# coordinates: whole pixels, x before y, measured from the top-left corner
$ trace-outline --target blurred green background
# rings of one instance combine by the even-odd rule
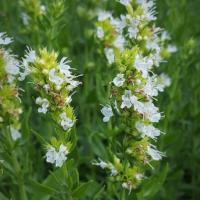
[[[200,0],[195,0],[191,1],[183,0],[178,1],[174,0],[167,0],[165,1],[158,1],[159,20],[159,24],[167,29],[170,33],[174,42],[176,43],[179,49],[178,53],[170,60],[167,66],[167,73],[171,76],[173,83],[171,87],[161,99],[161,107],[164,109],[166,117],[161,126],[165,128],[166,135],[162,139],[161,143],[163,148],[167,153],[170,166],[170,171],[163,187],[157,199],[184,199],[186,200],[191,199],[195,200],[200,198],[200,178],[199,174],[200,166],[199,162],[200,160],[200,108],[200,51],[200,17],[198,16],[200,11]]]
[[[103,145],[106,138],[105,132],[106,128],[102,123],[100,112],[100,103],[106,103],[107,96],[106,87],[108,82],[112,79],[113,75],[110,68],[108,68],[100,55],[100,51],[97,47],[94,34],[95,30],[95,12],[97,8],[106,8],[118,11],[118,7],[114,1],[80,0],[71,0],[65,1],[66,6],[66,10],[60,6],[56,8],[52,7],[47,19],[40,20],[38,16],[38,9],[35,2],[40,2],[35,0],[0,0],[0,32],[7,32],[9,36],[14,37],[15,41],[13,48],[17,54],[23,55],[24,51],[26,45],[36,48],[43,46],[56,50],[62,55],[68,56],[72,61],[72,66],[77,69],[77,74],[85,74],[80,78],[83,83],[76,95],[74,95],[74,105],[78,119],[78,150],[74,154],[79,167],[80,177],[82,181],[91,179],[96,170],[91,164],[91,160],[95,157],[105,154],[105,149]],[[166,152],[167,156],[163,161],[163,164],[169,163],[169,170],[164,185],[148,199],[157,200],[196,200],[200,199],[200,132],[200,20],[200,0],[157,0],[158,22],[158,26],[166,29],[171,34],[172,42],[178,46],[178,52],[171,57],[168,63],[164,64],[160,70],[168,73],[172,80],[172,85],[164,94],[160,95],[159,103],[161,109],[165,114],[165,118],[159,126],[166,134],[160,140],[160,149]],[[25,10],[33,16],[31,27],[25,27],[22,22],[21,15]],[[105,175],[98,171],[98,181],[102,180]],[[30,99],[26,98],[27,103],[25,108],[27,113]],[[40,1],[48,5],[51,1]],[[105,192],[104,199],[110,199]],[[37,171],[46,171],[38,167]],[[42,176],[45,176],[45,172],[41,173],[40,181]]]

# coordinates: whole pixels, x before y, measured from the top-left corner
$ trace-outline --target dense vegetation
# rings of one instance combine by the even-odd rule
[[[76,77],[82,84],[77,88],[73,97],[72,106],[77,119],[76,125],[72,130],[72,151],[63,168],[56,168],[45,162],[44,153],[44,140],[53,135],[54,130],[59,128],[52,128],[52,124],[58,119],[50,119],[43,115],[39,115],[34,100],[42,90],[35,89],[29,82],[38,80],[31,77],[25,81],[19,82],[20,86],[25,92],[20,91],[23,104],[23,112],[20,119],[23,138],[15,143],[11,143],[0,135],[0,199],[5,200],[11,199],[22,200],[31,199],[36,200],[59,199],[121,199],[131,199],[145,200],[149,199],[180,200],[184,199],[198,200],[200,195],[199,189],[200,181],[199,173],[200,167],[199,161],[200,145],[199,133],[200,127],[200,58],[200,20],[199,16],[200,5],[198,0],[189,1],[183,0],[170,0],[156,1],[157,20],[156,25],[168,31],[172,40],[170,42],[177,46],[178,51],[167,58],[167,62],[157,69],[158,73],[164,72],[170,76],[172,85],[166,91],[159,96],[157,104],[165,117],[161,121],[159,128],[167,134],[162,134],[157,143],[158,149],[166,153],[166,157],[157,163],[153,163],[154,169],[147,169],[147,179],[129,194],[128,190],[122,189],[120,184],[108,177],[106,172],[91,164],[100,157],[109,157],[110,153],[106,148],[110,141],[110,133],[114,134],[115,128],[102,122],[101,104],[105,105],[109,96],[109,84],[117,73],[110,67],[102,54],[101,43],[96,37],[97,9],[110,10],[117,15],[125,10],[122,5],[114,0],[103,1],[89,0],[20,0],[10,3],[6,0],[0,0],[0,32],[5,32],[15,41],[9,46],[19,58],[23,57],[28,45],[35,50],[46,48],[51,52],[53,50],[59,53],[59,61],[63,57],[69,57],[74,74],[82,76]],[[15,161],[10,159],[14,153]]]

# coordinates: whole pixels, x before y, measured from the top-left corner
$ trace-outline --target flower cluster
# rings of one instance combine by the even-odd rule
[[[59,152],[58,150],[57,152],[55,148],[51,146],[49,147],[47,152],[46,155],[46,161],[50,163],[55,164],[56,167],[61,167],[66,160],[67,159],[67,155],[69,152],[66,146],[62,144],[61,144],[59,148]]]
[[[106,169],[110,171],[110,176],[114,176],[113,177],[117,175],[120,170],[122,170],[122,166],[123,167],[121,163],[120,164],[120,160],[116,157],[114,157],[112,162],[104,162],[104,161],[100,159],[98,161],[91,163],[94,165],[101,167],[102,169]]]
[[[158,96],[159,92],[163,92],[165,88],[171,84],[170,78],[166,74],[157,75],[154,71],[169,55],[177,50],[175,46],[168,44],[170,38],[167,33],[154,25],[156,18],[155,4],[153,0],[120,0],[119,3],[126,7],[127,13],[123,14],[118,18],[114,18],[110,12],[106,11],[99,11],[98,15],[97,30],[97,36],[104,49],[105,56],[109,65],[111,65],[116,75],[111,83],[110,100],[110,104],[103,107],[101,111],[103,115],[103,121],[107,122],[115,115],[118,121],[119,131],[112,140],[121,142],[123,152],[120,152],[119,147],[117,152],[113,150],[113,156],[117,158],[123,167],[116,167],[116,164],[109,161],[104,161],[96,162],[95,165],[99,166],[103,169],[111,170],[112,165],[117,171],[113,175],[117,180],[121,182],[122,187],[131,190],[136,188],[145,177],[146,164],[151,166],[151,161],[163,159],[164,154],[156,149],[152,142],[155,142],[162,132],[154,126],[154,123],[158,123],[162,117],[158,107],[154,106],[154,99]],[[111,145],[117,144],[115,141]]]
[[[15,141],[21,137],[20,128],[20,124],[19,119],[22,112],[22,110],[19,95],[19,89],[17,85],[17,78],[19,74],[20,71],[19,62],[16,58],[16,56],[11,53],[5,46],[11,43],[12,39],[8,37],[7,37],[5,33],[0,33],[0,130],[5,130],[1,133],[9,132],[12,139]]]
[[[57,53],[53,52],[48,52],[47,49],[42,49],[37,53],[29,47],[22,62],[23,69],[20,72],[20,79],[23,80],[28,74],[30,78],[38,95],[35,102],[38,107],[38,112],[44,114],[49,115],[55,122],[59,127],[54,136],[50,137],[51,145],[48,145],[47,150],[46,156],[47,162],[54,164],[58,167],[61,167],[66,159],[67,159],[66,155],[70,152],[70,148],[74,145],[75,141],[71,141],[71,136],[72,132],[71,130],[74,125],[76,120],[74,114],[73,109],[70,105],[72,95],[74,90],[80,83],[72,73],[72,70],[69,64],[70,61],[66,58],[62,58],[58,63],[58,57]]]

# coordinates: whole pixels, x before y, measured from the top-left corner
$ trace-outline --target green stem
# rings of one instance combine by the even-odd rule
[[[126,196],[125,189],[122,189],[121,191],[121,195],[120,200],[126,200]]]
[[[195,155],[196,155],[195,140],[197,138],[193,138],[192,143],[192,159],[191,163],[192,165],[191,164],[192,168],[192,184],[193,188],[192,193],[192,200],[195,200],[197,198],[196,193],[195,186],[197,185],[196,182],[196,176],[197,178],[196,173],[196,160]]]
[[[23,176],[21,168],[16,156],[15,152],[11,149],[13,148],[12,140],[11,140],[9,131],[6,129],[5,128],[5,133],[8,133],[5,135],[9,136],[7,138],[9,146],[9,147],[11,150],[11,155],[13,166],[15,170],[17,182],[18,184],[17,183],[19,190],[19,192],[20,200],[28,200],[27,197],[24,184]]]
[[[24,185],[24,182],[23,177],[21,173],[21,169],[18,161],[17,160],[16,156],[14,152],[12,152],[12,159],[14,168],[16,173],[18,185],[19,188],[20,200],[27,200],[27,197]]]

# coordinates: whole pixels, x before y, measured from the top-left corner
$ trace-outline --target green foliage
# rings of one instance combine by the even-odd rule
[[[77,145],[62,168],[54,168],[45,162],[44,153],[44,140],[54,133],[52,126],[55,122],[38,115],[34,100],[37,94],[28,81],[21,82],[20,86],[25,92],[19,92],[23,101],[23,112],[20,117],[21,125],[15,124],[21,126],[22,136],[21,141],[13,141],[9,134],[2,134],[2,128],[0,132],[0,200],[6,200],[10,199],[17,200],[79,200],[86,199],[99,200],[103,199],[110,200],[116,199],[121,200],[158,200],[162,199],[167,200],[198,200],[200,195],[199,189],[200,181],[199,173],[200,169],[199,161],[200,145],[199,133],[200,127],[200,108],[199,104],[200,98],[200,64],[199,60],[200,50],[200,20],[199,15],[200,5],[198,0],[189,1],[183,0],[175,0],[157,1],[158,9],[158,25],[169,31],[174,43],[178,46],[178,52],[170,58],[169,62],[158,70],[167,72],[172,79],[172,85],[167,91],[165,95],[159,98],[160,108],[165,114],[165,118],[159,128],[166,133],[159,141],[159,146],[167,155],[159,165],[155,165],[151,178],[147,178],[141,186],[130,194],[106,175],[107,174],[91,165],[93,159],[99,157],[110,158],[111,154],[105,147],[112,138],[111,136],[116,135],[119,131],[119,127],[103,124],[100,112],[101,107],[100,103],[106,104],[109,97],[108,84],[113,78],[113,72],[106,63],[106,59],[102,59],[102,53],[101,45],[97,43],[95,36],[96,8],[112,9],[120,14],[122,8],[115,1],[77,0],[20,0],[10,3],[6,0],[0,0],[0,32],[6,32],[16,41],[11,45],[14,52],[22,56],[27,45],[35,49],[46,47],[50,51],[54,50],[59,52],[61,56],[68,56],[73,62],[73,66],[77,66],[76,73],[85,75],[79,78],[82,84],[74,96],[73,106],[77,121],[77,138],[72,138]],[[11,88],[0,89],[0,107],[3,97],[10,96]],[[20,102],[5,98],[6,109],[11,108]],[[27,14],[29,22],[26,26],[22,19],[22,13]],[[3,68],[4,62],[0,59],[0,76],[4,73]],[[123,71],[122,63],[118,63],[119,69]],[[113,31],[104,23],[108,32]],[[123,61],[126,62],[126,54]],[[116,149],[120,146],[116,144]]]
[[[173,1],[158,2],[159,9],[164,10],[160,14],[160,20],[159,24],[164,24],[167,29],[171,32],[172,37],[178,45],[179,51],[169,63],[169,65],[174,67],[167,67],[167,71],[172,78],[173,82],[171,89],[169,89],[169,94],[161,99],[163,109],[165,107],[166,118],[163,122],[167,135],[162,138],[161,145],[167,152],[170,169],[167,179],[158,197],[158,198],[170,200],[177,199],[198,199],[200,194],[199,191],[198,186],[200,182],[200,178],[198,174],[199,168],[199,128],[200,111],[198,103],[200,98],[199,82],[200,72],[199,58],[200,48],[200,34],[199,17],[196,16],[200,7],[198,1],[187,1],[183,0],[179,1],[171,0]]]

